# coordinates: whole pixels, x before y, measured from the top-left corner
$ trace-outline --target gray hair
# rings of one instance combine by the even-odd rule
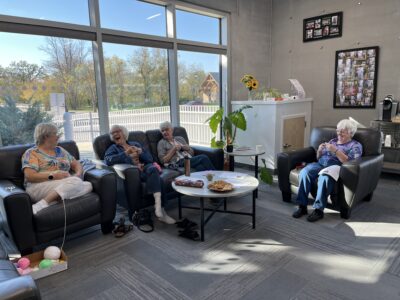
[[[164,121],[166,122],[162,122],[159,127],[160,129],[161,130],[165,128],[165,129],[172,128],[173,128],[172,124],[168,121]]]
[[[56,125],[53,123],[38,123],[40,124],[36,125],[34,132],[34,140],[36,145],[42,145],[45,141],[46,138],[55,133],[56,134],[58,133],[58,129]]]
[[[340,121],[339,122],[337,125],[337,129],[340,130],[344,129],[348,131],[351,136],[352,137],[353,137],[357,130],[357,124],[354,122],[348,119],[344,119]]]
[[[125,126],[119,125],[113,125],[111,128],[109,133],[111,141],[113,141],[114,143],[114,141],[113,137],[112,132],[116,130],[121,130],[123,135],[126,141],[127,140],[128,140],[129,135],[129,131],[128,130]]]

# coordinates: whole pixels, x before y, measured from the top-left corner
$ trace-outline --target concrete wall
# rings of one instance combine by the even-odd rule
[[[297,78],[305,88],[307,96],[314,98],[312,118],[312,126],[327,125],[335,125],[338,120],[351,116],[366,125],[378,116],[378,105],[373,109],[333,109],[333,102],[335,51],[339,50],[372,46],[380,46],[376,104],[388,94],[393,94],[396,99],[400,99],[400,0],[361,0],[357,1],[351,0],[272,0],[272,51],[271,86],[283,91],[289,91],[288,78]],[[343,11],[343,36],[338,38],[303,43],[303,19],[339,11]]]
[[[270,49],[271,33],[271,14],[272,0],[192,0],[183,2],[189,2],[193,4],[223,11],[230,13],[231,24],[230,29],[231,52],[230,55],[231,66],[230,81],[231,86],[229,98],[233,100],[247,99],[247,91],[242,84],[240,80],[244,74],[252,74],[260,81],[261,85],[266,85],[270,80],[270,63],[271,53]]]

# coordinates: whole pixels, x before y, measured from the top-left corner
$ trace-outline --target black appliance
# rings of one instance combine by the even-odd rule
[[[398,107],[399,105],[398,101],[397,101],[393,99],[393,95],[387,95],[384,99],[384,100],[380,102],[379,111],[379,120],[384,121],[391,122],[392,118],[395,117],[398,111]]]

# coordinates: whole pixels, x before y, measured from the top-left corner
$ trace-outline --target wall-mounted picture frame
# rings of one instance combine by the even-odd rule
[[[325,39],[331,38],[342,37],[343,12],[337,12],[333,13],[309,18],[303,20],[303,42],[307,42]]]
[[[373,109],[376,105],[376,98],[378,71],[379,49],[377,45],[372,47],[367,47],[336,51],[335,64],[334,97],[334,108],[360,108],[365,109],[369,108]]]

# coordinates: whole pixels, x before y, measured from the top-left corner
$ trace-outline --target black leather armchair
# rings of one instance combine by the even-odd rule
[[[381,139],[380,132],[375,129],[369,128],[359,128],[353,138],[361,143],[363,147],[363,156],[359,159],[347,162],[342,165],[340,171],[339,179],[331,196],[329,206],[334,209],[339,210],[342,218],[349,219],[351,212],[351,208],[358,202],[362,200],[367,201],[371,200],[374,191],[377,185],[380,175],[383,163],[383,154],[381,154]],[[295,167],[303,162],[310,163],[316,161],[316,150],[321,143],[328,141],[337,136],[335,127],[317,127],[312,130],[310,140],[310,147],[291,152],[279,153],[277,159],[278,174],[279,186],[282,193],[283,201],[290,202],[292,193],[297,194],[299,185],[299,172]],[[315,196],[316,192],[315,190],[310,193]]]
[[[7,221],[4,228],[7,235],[13,239],[17,247],[22,254],[31,253],[33,247],[63,236],[64,228],[64,209],[62,203],[53,205],[35,215],[32,212],[32,203],[30,197],[24,190],[23,183],[24,177],[21,168],[21,155],[32,145],[19,145],[0,148],[0,212]],[[85,173],[84,180],[91,181],[94,191],[81,197],[65,201],[67,220],[67,233],[71,233],[97,224],[101,224],[102,233],[109,233],[113,228],[112,224],[116,210],[116,177],[114,173],[106,170],[94,169]],[[59,144],[79,160],[79,151],[74,141],[67,141]]]
[[[126,207],[130,218],[135,211],[149,206],[154,205],[154,198],[146,192],[146,185],[142,183],[139,176],[139,172],[135,166],[128,164],[118,164],[108,168],[103,161],[106,150],[113,143],[107,133],[98,137],[94,140],[93,147],[96,157],[100,161],[97,161],[98,166],[114,170],[117,174],[124,188],[126,204],[124,200],[119,203]],[[139,131],[133,131],[129,133],[128,141],[136,141],[141,143],[144,147],[150,151],[153,157],[154,161],[160,163],[158,158],[157,149],[158,141],[162,139],[161,131],[157,130],[149,130],[145,132]],[[222,170],[223,166],[223,151],[220,149],[216,149],[205,147],[191,145],[196,155],[203,153],[207,155],[217,169]],[[183,170],[173,170],[164,168],[161,176],[164,185],[163,188],[168,200],[177,196],[172,188],[171,183],[175,178],[183,173]],[[189,144],[189,140],[186,131],[183,127],[174,127],[174,135],[183,137]]]

